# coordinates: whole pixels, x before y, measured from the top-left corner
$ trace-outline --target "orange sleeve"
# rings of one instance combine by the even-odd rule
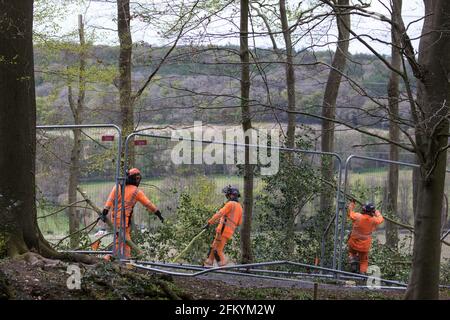
[[[116,186],[114,186],[108,197],[108,198],[104,206],[104,208],[109,210],[113,207],[114,203],[115,196]]]
[[[378,225],[384,222],[384,219],[380,212],[381,211],[376,210],[375,213],[375,214],[373,218],[375,223]]]
[[[143,191],[139,190],[136,196],[136,200],[138,201],[145,207],[150,211],[153,213],[157,211],[158,209],[146,196]]]
[[[231,208],[231,206],[230,202],[227,202],[223,207],[208,220],[208,224],[214,224],[218,222],[220,218],[230,212]]]

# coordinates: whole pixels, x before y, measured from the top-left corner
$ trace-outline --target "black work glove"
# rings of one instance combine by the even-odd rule
[[[107,209],[103,209],[103,211],[101,215],[100,216],[100,220],[103,220],[101,221],[106,222],[107,217],[109,210]]]
[[[163,224],[164,222],[164,218],[163,218],[161,213],[158,209],[155,213],[155,214],[159,219]]]
[[[210,226],[210,224],[208,223],[202,227],[202,229],[207,230]]]

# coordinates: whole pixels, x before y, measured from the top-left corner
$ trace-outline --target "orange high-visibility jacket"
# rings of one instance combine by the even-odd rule
[[[130,222],[133,211],[133,209],[137,202],[139,202],[150,211],[154,213],[157,211],[157,207],[145,196],[144,192],[133,185],[125,185],[125,207],[126,227],[130,226]],[[115,217],[115,210],[112,211],[112,220],[116,222],[116,226],[120,225],[121,210],[122,206],[121,195],[121,191],[119,187],[118,200],[118,204],[117,217]],[[114,205],[116,187],[114,186],[105,204],[105,209],[110,210]]]
[[[353,225],[348,244],[350,247],[357,251],[366,252],[370,251],[372,240],[372,233],[376,228],[380,224],[385,220],[377,209],[375,212],[375,216],[371,216],[367,214],[363,214],[353,211],[355,204],[351,203],[348,209],[348,217],[353,221]]]
[[[218,226],[215,231],[219,233],[225,238],[230,239],[232,236],[235,230],[242,222],[242,214],[243,210],[241,204],[236,201],[229,201],[215,214],[214,214],[212,218],[208,220],[208,224],[215,224],[218,220],[219,222]]]

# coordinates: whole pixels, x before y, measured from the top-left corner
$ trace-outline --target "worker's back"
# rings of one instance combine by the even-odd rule
[[[372,239],[372,235],[373,231],[375,231],[377,226],[383,222],[384,220],[379,211],[377,210],[373,216],[368,214],[363,214],[350,210],[349,216],[353,222],[352,232],[350,236],[349,243],[354,249],[360,251],[365,252],[370,250]]]

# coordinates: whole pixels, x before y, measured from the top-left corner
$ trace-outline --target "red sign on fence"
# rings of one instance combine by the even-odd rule
[[[147,140],[134,140],[134,145],[137,146],[142,146],[147,145]]]
[[[112,135],[103,135],[102,137],[102,141],[114,141],[114,136]]]

